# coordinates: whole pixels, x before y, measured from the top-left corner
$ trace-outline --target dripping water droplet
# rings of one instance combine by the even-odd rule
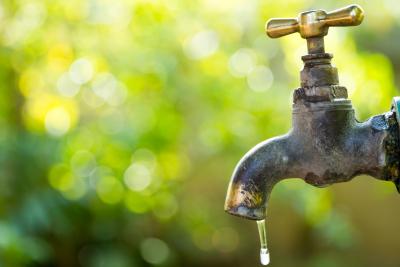
[[[262,265],[268,265],[270,261],[270,257],[268,249],[265,249],[261,248],[260,253],[260,261]]]
[[[259,233],[261,249],[260,250],[260,261],[262,265],[268,265],[270,261],[270,257],[269,252],[267,246],[266,229],[265,224],[265,220],[258,220],[257,223]]]

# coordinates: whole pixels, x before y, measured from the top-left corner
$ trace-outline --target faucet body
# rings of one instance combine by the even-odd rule
[[[300,178],[313,186],[324,187],[335,183],[348,181],[358,175],[364,174],[369,175],[381,180],[389,180],[394,182],[399,190],[400,186],[400,160],[399,125],[396,116],[396,109],[380,115],[374,116],[365,122],[357,122],[351,102],[347,97],[347,91],[345,87],[339,86],[337,71],[330,63],[332,55],[326,53],[308,54],[302,57],[305,64],[300,76],[302,88],[295,90],[293,99],[292,128],[287,134],[266,140],[253,148],[241,159],[234,171],[228,190],[225,206],[225,210],[231,214],[255,220],[265,219],[268,199],[275,184],[284,179],[291,178]]]
[[[228,213],[254,220],[265,219],[268,200],[273,187],[279,181],[289,178],[300,178],[313,186],[324,187],[335,183],[348,181],[358,175],[366,174],[382,180],[389,180],[394,182],[399,190],[399,135],[398,125],[394,113],[390,112],[372,117],[365,122],[361,123],[356,120],[350,101],[338,101],[331,103],[311,103],[307,106],[303,104],[295,104],[293,114],[293,127],[286,135],[266,140],[255,147],[244,156],[235,169],[228,191],[225,209]]]

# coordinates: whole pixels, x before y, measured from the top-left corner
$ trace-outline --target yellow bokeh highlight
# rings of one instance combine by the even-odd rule
[[[48,52],[47,57],[48,68],[49,68],[56,72],[61,72],[67,70],[69,66],[72,62],[74,58],[74,54],[71,47],[64,43],[60,43],[52,46],[50,48]]]
[[[22,73],[19,79],[19,89],[23,96],[28,97],[32,95],[36,94],[43,90],[44,84],[42,73],[38,70],[33,68],[29,68]]]
[[[59,119],[68,120],[68,131],[75,126],[79,117],[79,111],[75,101],[71,100],[64,99],[60,97],[54,95],[48,94],[43,94],[41,95],[36,95],[33,97],[28,99],[25,105],[24,114],[24,118],[27,125],[30,129],[37,131],[44,131],[46,128],[46,117],[48,122],[50,114],[52,118],[52,121],[56,121],[57,115],[61,117]],[[61,124],[57,126],[66,127]],[[51,115],[55,110],[55,114]],[[63,134],[67,132],[65,131]]]
[[[201,61],[201,68],[202,72],[210,76],[221,77],[222,77],[228,73],[228,59],[225,53],[216,53],[215,54]]]

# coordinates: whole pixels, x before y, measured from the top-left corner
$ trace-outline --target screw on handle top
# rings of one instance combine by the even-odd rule
[[[364,17],[364,12],[359,5],[351,5],[328,13],[323,10],[315,10],[304,12],[299,14],[298,18],[281,18],[271,19],[267,22],[265,27],[267,35],[272,38],[278,38],[292,33],[299,32],[302,38],[307,38],[309,54],[320,53],[324,53],[323,37],[327,35],[329,27],[338,26],[356,26],[360,24]]]

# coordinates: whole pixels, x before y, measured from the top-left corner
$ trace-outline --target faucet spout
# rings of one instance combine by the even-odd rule
[[[399,125],[397,117],[398,110],[388,112],[381,115],[374,116],[365,122],[360,123],[355,118],[353,109],[349,100],[338,99],[331,102],[306,103],[299,101],[293,105],[293,127],[288,134],[267,140],[254,147],[240,160],[233,173],[228,189],[224,210],[231,214],[253,220],[260,220],[265,219],[268,202],[272,189],[279,181],[289,178],[299,178],[316,187],[324,187],[336,183],[348,181],[359,175],[369,175],[378,179],[394,182],[400,192],[400,154]]]
[[[230,214],[254,220],[261,220],[265,218],[268,199],[274,185],[283,179],[290,176],[289,149],[289,142],[290,134],[285,135],[269,139],[257,145],[252,149],[239,161],[233,173],[228,189],[225,205],[225,211]]]

